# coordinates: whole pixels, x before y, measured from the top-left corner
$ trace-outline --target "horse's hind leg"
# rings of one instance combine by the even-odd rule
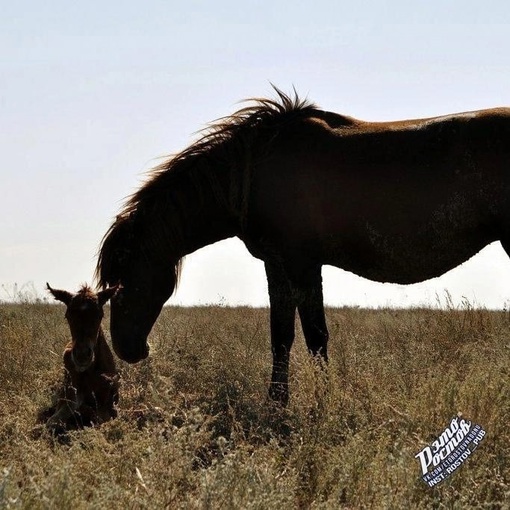
[[[327,346],[329,335],[324,312],[321,267],[319,266],[312,270],[307,277],[306,285],[303,290],[303,298],[298,307],[300,317],[304,335],[309,352],[314,356],[320,356],[324,361],[328,361]]]
[[[500,239],[500,242],[507,255],[510,257],[510,235],[506,236],[504,236],[504,237]]]
[[[268,283],[268,288],[270,300],[270,322],[273,365],[269,394],[270,398],[285,406],[288,402],[288,375],[290,351],[294,340],[295,328],[296,296],[291,284],[283,269],[277,265],[266,263],[265,265]]]

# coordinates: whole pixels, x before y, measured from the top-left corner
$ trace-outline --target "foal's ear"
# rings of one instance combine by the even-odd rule
[[[113,286],[101,291],[97,294],[100,306],[102,306],[110,299],[115,296],[116,293],[120,290],[121,286],[122,285],[118,284],[114,286]]]
[[[63,290],[59,290],[51,288],[49,284],[47,283],[46,282],[47,288],[52,295],[53,295],[55,299],[62,302],[68,306],[70,302],[73,297],[73,294],[67,291]]]

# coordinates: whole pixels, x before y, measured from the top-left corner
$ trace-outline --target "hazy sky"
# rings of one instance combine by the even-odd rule
[[[158,158],[181,150],[195,138],[193,134],[207,122],[234,111],[242,98],[272,95],[269,81],[290,92],[293,86],[323,108],[369,120],[380,120],[429,116],[510,104],[510,25],[510,3],[505,0],[412,2],[407,1],[345,2],[183,1],[0,1],[0,191],[0,300],[12,292],[14,284],[32,286],[42,295],[45,280],[57,287],[76,289],[81,282],[91,281],[98,244],[126,196],[138,187],[145,171],[158,163]],[[510,301],[510,263],[498,242],[446,276],[413,287],[371,283],[339,269],[324,268],[325,297],[328,304],[355,304],[363,306],[433,304],[449,290],[457,302],[464,296],[473,303],[498,308]],[[261,305],[268,303],[262,263],[253,259],[239,241],[229,239],[187,257],[181,286],[172,303],[192,304],[216,302]]]

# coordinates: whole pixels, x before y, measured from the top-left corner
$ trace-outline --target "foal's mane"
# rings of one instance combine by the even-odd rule
[[[82,285],[76,295],[80,297],[80,300],[97,300],[97,295],[91,287],[90,288],[88,284],[82,284]]]
[[[99,287],[105,288],[109,284],[115,284],[119,280],[116,268],[121,260],[129,257],[129,249],[136,240],[134,230],[135,219],[143,216],[144,211],[155,208],[157,203],[168,199],[173,186],[184,174],[202,194],[211,194],[234,215],[241,217],[246,213],[250,175],[254,152],[260,153],[262,148],[269,145],[286,123],[297,118],[305,117],[317,112],[317,107],[306,99],[299,98],[295,90],[293,95],[287,95],[274,86],[278,99],[256,98],[246,101],[252,103],[240,109],[231,115],[214,121],[201,131],[198,140],[176,155],[172,156],[149,172],[148,178],[141,188],[128,198],[116,219],[104,236],[99,250],[96,277]],[[229,174],[230,187],[226,190],[221,188],[219,179],[212,169],[221,166]],[[160,235],[180,237],[175,231],[168,231],[168,226],[162,224],[158,226]],[[175,264],[175,280],[177,284],[180,274],[182,259]]]

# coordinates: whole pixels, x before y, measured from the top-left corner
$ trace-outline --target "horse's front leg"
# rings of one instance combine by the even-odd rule
[[[266,263],[265,265],[268,283],[268,288],[270,300],[270,323],[273,366],[269,394],[270,398],[284,406],[288,403],[289,396],[288,383],[288,378],[290,351],[294,340],[295,332],[295,320],[296,304],[295,295],[290,282],[285,275],[284,271],[277,266]]]
[[[309,351],[314,357],[319,356],[319,358],[326,362],[328,361],[327,345],[329,337],[324,310],[322,284],[321,267],[317,266],[310,271],[307,276],[306,286],[304,288],[302,301],[298,304],[298,310],[307,346]]]

